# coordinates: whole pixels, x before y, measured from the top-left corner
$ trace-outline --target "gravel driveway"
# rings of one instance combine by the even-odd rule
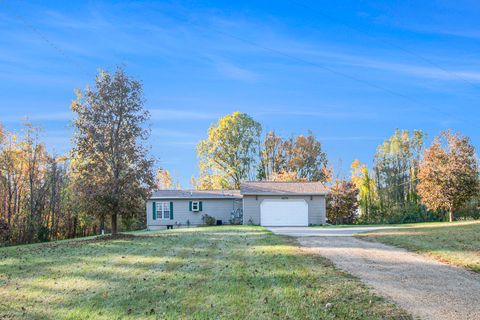
[[[406,310],[416,317],[423,319],[480,319],[480,275],[460,268],[448,265],[427,257],[394,247],[375,242],[361,240],[352,236],[355,232],[368,231],[363,228],[334,228],[328,229],[293,227],[285,228],[268,228],[275,233],[297,237],[299,242],[307,251],[320,254],[328,258],[338,267],[358,277],[378,294],[387,298]]]

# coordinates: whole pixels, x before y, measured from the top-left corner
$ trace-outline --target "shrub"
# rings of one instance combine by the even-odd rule
[[[326,198],[327,214],[327,218],[330,223],[337,224],[352,224],[356,217],[358,205],[358,191],[354,183],[350,181],[341,180],[337,180],[331,188]]]
[[[37,234],[38,241],[43,242],[47,242],[49,239],[49,230],[46,225],[41,225],[38,227]]]
[[[0,245],[5,244],[9,241],[10,237],[10,230],[8,224],[4,219],[0,219]]]
[[[217,225],[216,224],[216,219],[213,217],[207,214],[206,214],[202,216],[202,219],[203,223],[209,226]]]

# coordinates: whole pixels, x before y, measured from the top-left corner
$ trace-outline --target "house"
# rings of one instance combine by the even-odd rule
[[[229,224],[235,214],[243,211],[243,224],[250,224],[266,226],[306,226],[314,224],[324,224],[326,220],[325,186],[319,182],[274,182],[252,181],[241,184],[240,190],[211,190],[205,191],[191,190],[159,190],[154,192],[147,202],[146,208],[148,229],[160,229],[168,226],[203,225],[202,217],[206,214],[212,216],[217,220],[217,224]]]

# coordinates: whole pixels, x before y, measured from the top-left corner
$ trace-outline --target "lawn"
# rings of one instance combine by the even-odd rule
[[[362,237],[367,236],[372,239],[385,243],[432,256],[442,261],[478,272],[480,272],[480,221],[472,222],[436,223],[409,224],[405,229],[395,229],[383,230],[358,234]]]
[[[409,318],[403,311],[373,295],[355,278],[334,268],[328,260],[304,252],[290,239],[275,235],[260,227],[239,226],[235,227],[218,227],[181,229],[137,234],[114,240],[78,240],[0,248],[0,319],[177,319],[181,318],[198,319],[362,319]]]
[[[457,221],[452,223],[440,222],[420,222],[414,223],[392,224],[381,223],[377,224],[344,224],[314,225],[310,227],[317,228],[322,228],[327,229],[334,228],[350,228],[373,227],[380,227],[378,226],[385,227],[430,227],[435,226],[456,225],[461,225],[475,223],[471,221]]]

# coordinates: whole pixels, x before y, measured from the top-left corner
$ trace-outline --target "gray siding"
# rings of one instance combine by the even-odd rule
[[[175,225],[175,223],[182,224],[184,227],[189,219],[191,225],[202,225],[202,215],[207,214],[214,217],[218,220],[222,220],[224,224],[228,224],[231,217],[231,212],[234,207],[235,199],[169,199],[164,199],[160,200],[148,200],[146,205],[147,219],[147,226],[156,226]],[[166,220],[161,219],[153,220],[152,203],[153,201],[160,202],[173,202],[173,220],[168,219]],[[196,212],[189,211],[189,201],[202,201],[202,211]]]
[[[309,224],[325,224],[326,220],[326,209],[325,196],[320,196],[288,196],[287,199],[303,199],[307,202],[308,206],[308,216]],[[244,195],[243,200],[244,224],[252,223],[258,225],[261,223],[260,218],[260,205],[263,199],[280,199],[285,196],[258,196]]]

